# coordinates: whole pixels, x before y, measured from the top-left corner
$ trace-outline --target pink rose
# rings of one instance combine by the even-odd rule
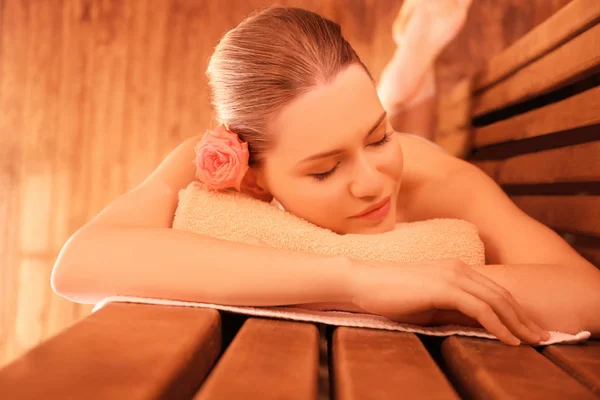
[[[207,130],[201,140],[196,144],[195,149],[196,156],[194,160],[196,167],[196,177],[210,189],[216,190],[230,188],[232,187],[239,191],[241,190],[241,182],[248,169],[249,152],[247,143],[243,142],[239,139],[238,135],[226,129],[224,125],[220,125],[213,131]]]

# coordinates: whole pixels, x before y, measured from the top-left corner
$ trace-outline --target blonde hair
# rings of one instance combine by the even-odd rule
[[[222,37],[210,59],[207,70],[212,102],[218,122],[225,123],[230,130],[238,134],[241,140],[248,143],[250,154],[250,165],[260,165],[265,151],[273,144],[273,135],[268,132],[268,120],[281,108],[296,97],[319,85],[329,83],[342,69],[357,62],[372,77],[350,44],[344,39],[339,25],[315,13],[299,8],[275,6],[252,14]]]

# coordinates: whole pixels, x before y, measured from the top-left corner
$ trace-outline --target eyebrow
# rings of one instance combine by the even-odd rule
[[[342,148],[320,153],[308,157],[302,160],[299,164],[309,161],[316,160],[316,159],[323,158],[338,154],[343,152]],[[378,128],[385,118],[387,114],[385,110],[382,114],[370,129],[366,137],[367,138]]]

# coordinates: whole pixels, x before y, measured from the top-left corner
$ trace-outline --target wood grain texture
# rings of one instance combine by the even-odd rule
[[[600,200],[600,196],[588,196],[584,195],[576,196],[567,196],[511,196],[511,198],[516,205],[533,218],[555,230],[600,237]]]
[[[500,185],[517,184],[533,184],[567,182],[595,182],[600,181],[600,163],[596,162],[600,159],[600,141],[596,141],[520,155],[499,161],[473,161],[472,163],[488,174]]]
[[[332,345],[333,382],[335,398],[340,400],[359,399],[387,399],[391,398],[414,399],[456,399],[460,398],[421,342],[415,334],[403,332],[396,332],[357,328],[339,327],[334,330]]]
[[[478,117],[495,110],[527,100],[571,83],[578,78],[585,75],[591,75],[600,65],[600,25],[599,23],[538,60],[518,70],[514,74],[474,96],[472,112],[474,117]]]
[[[194,398],[195,400],[226,399],[238,398],[267,400],[272,399],[288,399],[293,400],[316,399],[318,390],[319,346],[319,331],[315,325],[301,322],[256,318],[248,318]]]
[[[574,0],[555,13],[509,47],[490,60],[482,71],[476,75],[474,86],[476,92],[483,90],[499,81],[568,41],[600,20],[600,3],[596,0]]]
[[[495,400],[515,398],[540,399],[596,399],[594,393],[564,371],[529,346],[514,347],[505,345],[499,342],[485,339],[469,338],[455,336],[444,340],[441,348],[442,354],[450,375],[464,397],[469,398]]]
[[[20,261],[19,257],[20,217],[22,210],[20,201],[24,178],[22,164],[24,138],[21,134],[27,129],[24,114],[25,103],[23,82],[27,82],[26,59],[26,53],[21,49],[29,47],[29,9],[23,2],[2,2],[2,57],[0,61],[0,68],[2,72],[0,79],[0,186],[0,251],[0,337],[0,360],[12,359],[21,353],[15,339],[14,333],[16,327],[18,280]]]
[[[477,148],[494,144],[545,135],[567,130],[600,123],[600,87],[595,87],[566,99],[510,118],[493,124],[478,128],[474,128],[473,139],[473,146]]]
[[[134,400],[157,399],[188,399],[194,394],[216,360],[221,350],[221,331],[219,311],[195,308],[122,303],[112,303],[35,348],[0,370],[0,392],[4,399],[88,399],[92,400],[125,398]]]
[[[597,395],[600,395],[600,341],[589,341],[577,346],[569,346],[553,345],[545,348],[542,353],[556,364],[591,390]]]
[[[456,157],[463,159],[467,157],[473,146],[473,130],[471,126],[471,115],[472,81],[470,78],[465,78],[459,83],[445,96],[441,96],[438,103],[437,112],[438,123],[434,138],[435,143],[441,146],[450,154]]]

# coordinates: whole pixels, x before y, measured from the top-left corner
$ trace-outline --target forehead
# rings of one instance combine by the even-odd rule
[[[285,153],[295,159],[300,159],[318,152],[330,150],[344,144],[344,139],[362,138],[383,110],[374,85],[369,76],[360,65],[354,64],[343,70],[329,83],[319,86],[296,98],[285,106],[275,117],[272,121],[272,131],[276,136],[276,153]],[[294,149],[293,155],[286,150]]]

